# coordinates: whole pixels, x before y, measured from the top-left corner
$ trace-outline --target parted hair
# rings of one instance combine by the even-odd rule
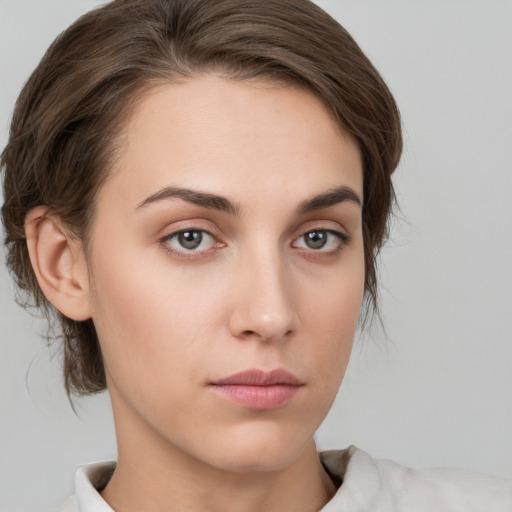
[[[100,346],[92,319],[79,322],[66,317],[52,306],[41,291],[30,263],[24,229],[25,215],[36,206],[45,205],[86,245],[94,218],[95,196],[116,160],[116,145],[125,120],[141,92],[158,83],[171,83],[207,73],[216,73],[228,79],[241,80],[256,78],[306,87],[321,99],[335,120],[358,144],[363,160],[363,208],[362,213],[365,267],[365,312],[377,309],[377,281],[376,258],[387,237],[387,226],[394,199],[391,175],[398,163],[402,148],[400,116],[395,102],[383,79],[346,30],[319,7],[307,0],[115,0],[82,16],[55,40],[23,88],[14,110],[8,142],[1,156],[4,199],[2,210],[8,266],[17,284],[21,305],[39,308],[62,341],[64,381],[68,394],[90,394],[106,389],[106,381]]]

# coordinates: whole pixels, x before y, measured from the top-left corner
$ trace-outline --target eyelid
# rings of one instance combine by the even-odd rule
[[[170,221],[165,222],[159,230],[159,234],[156,236],[155,241],[161,242],[168,239],[177,234],[188,231],[198,231],[206,233],[217,240],[219,240],[222,236],[220,231],[216,224],[207,219],[200,217],[190,217],[168,222]]]
[[[218,240],[218,237],[209,230],[202,227],[198,227],[193,225],[185,225],[170,231],[166,234],[159,238],[158,242],[167,253],[182,259],[195,259],[203,257],[207,254],[211,254],[212,251],[225,247],[226,244]],[[182,251],[173,247],[167,242],[182,233],[187,232],[187,231],[200,232],[206,234],[211,237],[213,242],[212,247],[200,250],[188,250],[184,247]]]
[[[302,230],[300,235],[294,238],[291,245],[296,248],[309,253],[314,254],[322,255],[326,256],[336,254],[342,250],[346,245],[350,243],[351,239],[350,235],[341,230],[317,225],[316,227],[312,226]],[[335,237],[340,241],[337,247],[333,249],[327,249],[319,248],[317,249],[305,247],[298,247],[294,245],[297,241],[303,239],[304,236],[315,231],[327,233]]]

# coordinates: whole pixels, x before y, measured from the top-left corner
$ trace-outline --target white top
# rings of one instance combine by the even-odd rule
[[[333,480],[343,481],[333,499],[319,512],[512,512],[512,481],[457,469],[434,468],[430,469],[411,469],[387,460],[375,460],[363,451],[352,446],[345,450],[324,452],[321,455],[322,462]],[[104,463],[82,466],[77,469],[75,483],[75,495],[69,497],[55,512],[113,512],[112,508],[102,499],[96,488],[103,488],[116,466],[114,462]]]

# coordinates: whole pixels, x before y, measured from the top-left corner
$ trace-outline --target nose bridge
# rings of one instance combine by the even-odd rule
[[[234,333],[238,336],[256,336],[263,340],[270,341],[281,338],[295,330],[297,320],[295,305],[293,285],[290,278],[290,270],[278,247],[269,244],[261,243],[244,252],[240,262],[238,279],[240,292],[237,297],[237,303],[233,312],[233,325]]]

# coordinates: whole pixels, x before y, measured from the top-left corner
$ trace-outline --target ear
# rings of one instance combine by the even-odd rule
[[[76,321],[84,321],[91,317],[89,302],[89,280],[87,266],[83,252],[81,241],[72,237],[62,224],[58,216],[50,214],[47,206],[39,206],[29,211],[25,220],[25,231],[31,264],[39,284],[46,297],[62,314]]]

